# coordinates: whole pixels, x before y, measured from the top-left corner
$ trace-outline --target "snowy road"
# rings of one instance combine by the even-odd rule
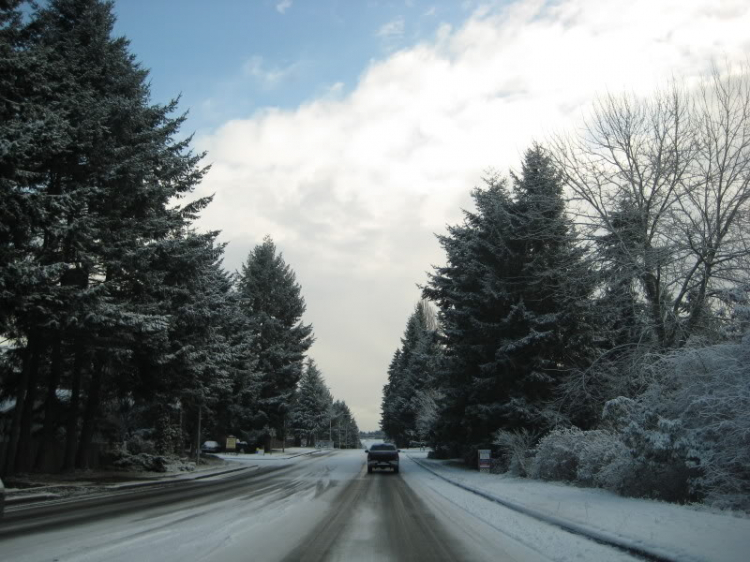
[[[574,560],[579,561],[633,560],[629,555],[525,517],[442,481],[402,455],[401,474],[366,473],[363,451],[343,451],[325,455],[265,463],[257,470],[206,479],[169,488],[158,488],[52,508],[37,507],[23,511],[11,511],[0,525],[0,559],[20,562],[55,561],[138,561],[181,562],[200,560],[216,562],[253,561],[435,560],[498,561]]]

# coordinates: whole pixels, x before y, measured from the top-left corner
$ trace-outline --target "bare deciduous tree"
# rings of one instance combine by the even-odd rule
[[[646,312],[648,330],[653,334],[652,341],[663,349],[682,344],[700,328],[705,313],[723,292],[747,281],[747,259],[750,255],[748,228],[750,188],[750,70],[746,65],[738,72],[716,70],[693,91],[675,83],[647,100],[630,95],[607,95],[598,101],[579,136],[555,137],[552,142],[554,161],[563,173],[582,231],[598,245],[602,271],[614,272],[620,277],[619,288],[632,291]]]
[[[691,182],[681,190],[678,210],[673,214],[682,252],[687,256],[682,271],[676,272],[680,281],[674,306],[684,305],[687,318],[684,328],[685,336],[689,336],[700,323],[709,301],[727,289],[747,282],[746,260],[750,246],[748,203],[750,196],[750,71],[746,66],[740,74],[721,74],[715,70],[711,76],[702,83],[696,97],[693,133],[697,152],[691,163]]]

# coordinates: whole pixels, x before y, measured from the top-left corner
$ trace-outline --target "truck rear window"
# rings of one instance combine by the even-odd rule
[[[397,448],[393,445],[389,444],[376,444],[371,446],[370,450],[373,451],[395,451],[396,449]]]

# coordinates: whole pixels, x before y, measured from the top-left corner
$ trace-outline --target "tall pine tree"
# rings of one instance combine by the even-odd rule
[[[2,305],[3,333],[16,343],[17,369],[14,379],[16,409],[4,463],[5,471],[28,470],[34,464],[31,455],[35,404],[44,400],[43,440],[53,444],[58,426],[66,427],[65,466],[86,466],[88,451],[102,415],[102,406],[120,386],[115,382],[135,369],[133,348],[144,333],[156,339],[167,336],[168,322],[163,310],[143,298],[159,280],[151,259],[163,244],[178,244],[196,214],[209,202],[203,199],[177,209],[173,202],[191,193],[206,171],[198,166],[201,156],[190,153],[188,140],[175,140],[184,117],[171,117],[175,104],[150,106],[147,73],[136,63],[125,38],[112,38],[114,22],[111,3],[94,0],[52,0],[22,23],[3,8],[2,36],[3,64],[12,65],[14,81],[1,80],[3,110],[10,125],[1,132],[7,153],[0,154],[0,182],[3,193],[3,218],[11,228],[2,232],[2,282],[5,290]],[[59,390],[67,390],[66,404],[59,404]],[[43,456],[51,447],[39,447]]]
[[[312,327],[301,322],[306,306],[294,273],[277,250],[271,238],[267,236],[262,243],[254,248],[243,266],[239,282],[243,310],[247,316],[258,359],[259,393],[256,404],[254,426],[257,431],[266,428],[273,429],[280,437],[284,431],[286,417],[290,409],[295,389],[301,377],[304,355],[313,342]],[[268,438],[265,446],[271,447]]]
[[[430,304],[423,300],[418,303],[408,320],[404,335],[401,340],[402,346],[396,352],[388,371],[388,382],[384,387],[381,412],[381,427],[388,437],[401,446],[408,446],[410,442],[418,439],[417,418],[421,405],[420,392],[434,388],[441,354],[435,317]]]
[[[488,446],[496,429],[541,431],[563,420],[549,407],[557,387],[573,369],[585,363],[588,351],[587,300],[593,288],[572,228],[566,216],[560,178],[541,147],[535,146],[525,154],[521,176],[513,176],[513,191],[509,190],[505,181],[496,177],[488,179],[486,188],[473,190],[476,212],[466,212],[465,223],[449,228],[448,235],[438,237],[447,254],[447,265],[435,269],[423,294],[438,304],[446,349],[444,373],[440,380],[445,397],[438,429],[442,441],[456,451],[467,446]]]
[[[294,430],[299,436],[307,441],[307,445],[311,446],[315,444],[318,432],[328,428],[330,412],[333,404],[333,399],[321,373],[314,360],[309,359],[300,380],[290,418]]]
[[[577,241],[571,220],[566,216],[561,176],[542,147],[535,145],[525,153],[520,176],[513,175],[513,203],[511,207],[511,231],[508,245],[512,256],[511,270],[518,275],[507,279],[508,288],[515,301],[513,310],[506,320],[507,336],[499,350],[504,357],[510,400],[504,409],[503,418],[507,428],[541,430],[570,421],[558,417],[556,410],[548,407],[558,387],[574,370],[588,365],[592,357],[591,339],[593,332],[590,298],[594,288],[594,279],[584,259],[584,251]],[[577,423],[587,423],[582,419],[576,419]]]

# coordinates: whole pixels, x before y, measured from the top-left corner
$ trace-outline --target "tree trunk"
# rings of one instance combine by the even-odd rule
[[[15,469],[17,450],[20,436],[21,418],[24,407],[28,383],[31,355],[31,347],[34,339],[29,338],[25,352],[22,367],[21,376],[16,388],[15,404],[10,432],[10,439],[5,448],[5,462],[2,468],[4,475],[13,473]]]
[[[705,309],[708,281],[712,276],[712,266],[715,252],[711,252],[707,258],[705,267],[699,287],[697,295],[693,296],[690,308],[690,312],[685,331],[680,340],[680,345],[685,345],[688,339],[697,328],[701,320]]]
[[[64,470],[72,470],[75,466],[75,455],[77,448],[77,434],[80,404],[81,385],[83,372],[83,367],[86,355],[82,346],[79,342],[76,347],[71,382],[71,394],[66,429],[66,439],[64,460],[63,467]]]
[[[196,459],[196,465],[200,463],[201,446],[201,442],[202,408],[202,404],[199,404],[198,415],[197,427],[196,434],[196,447],[195,451]]]
[[[23,402],[22,408],[18,441],[17,454],[15,466],[17,472],[23,472],[32,469],[32,456],[33,450],[32,437],[33,417],[36,398],[37,382],[41,349],[36,338],[29,337],[29,351],[25,398]]]
[[[63,367],[62,340],[61,334],[57,334],[53,345],[50,372],[45,403],[44,418],[42,434],[40,445],[35,464],[37,470],[44,470],[46,464],[50,453],[55,446],[56,441],[55,434],[58,426],[59,416],[59,401],[57,396],[57,392],[61,378]]]
[[[650,313],[659,344],[663,348],[668,347],[669,343],[668,341],[660,290],[659,281],[654,274],[649,272],[642,276],[646,296],[649,306]]]
[[[76,461],[76,467],[84,469],[89,468],[89,452],[93,437],[96,419],[98,415],[99,407],[101,399],[101,389],[104,372],[106,367],[103,358],[97,356],[92,372],[83,419]]]

